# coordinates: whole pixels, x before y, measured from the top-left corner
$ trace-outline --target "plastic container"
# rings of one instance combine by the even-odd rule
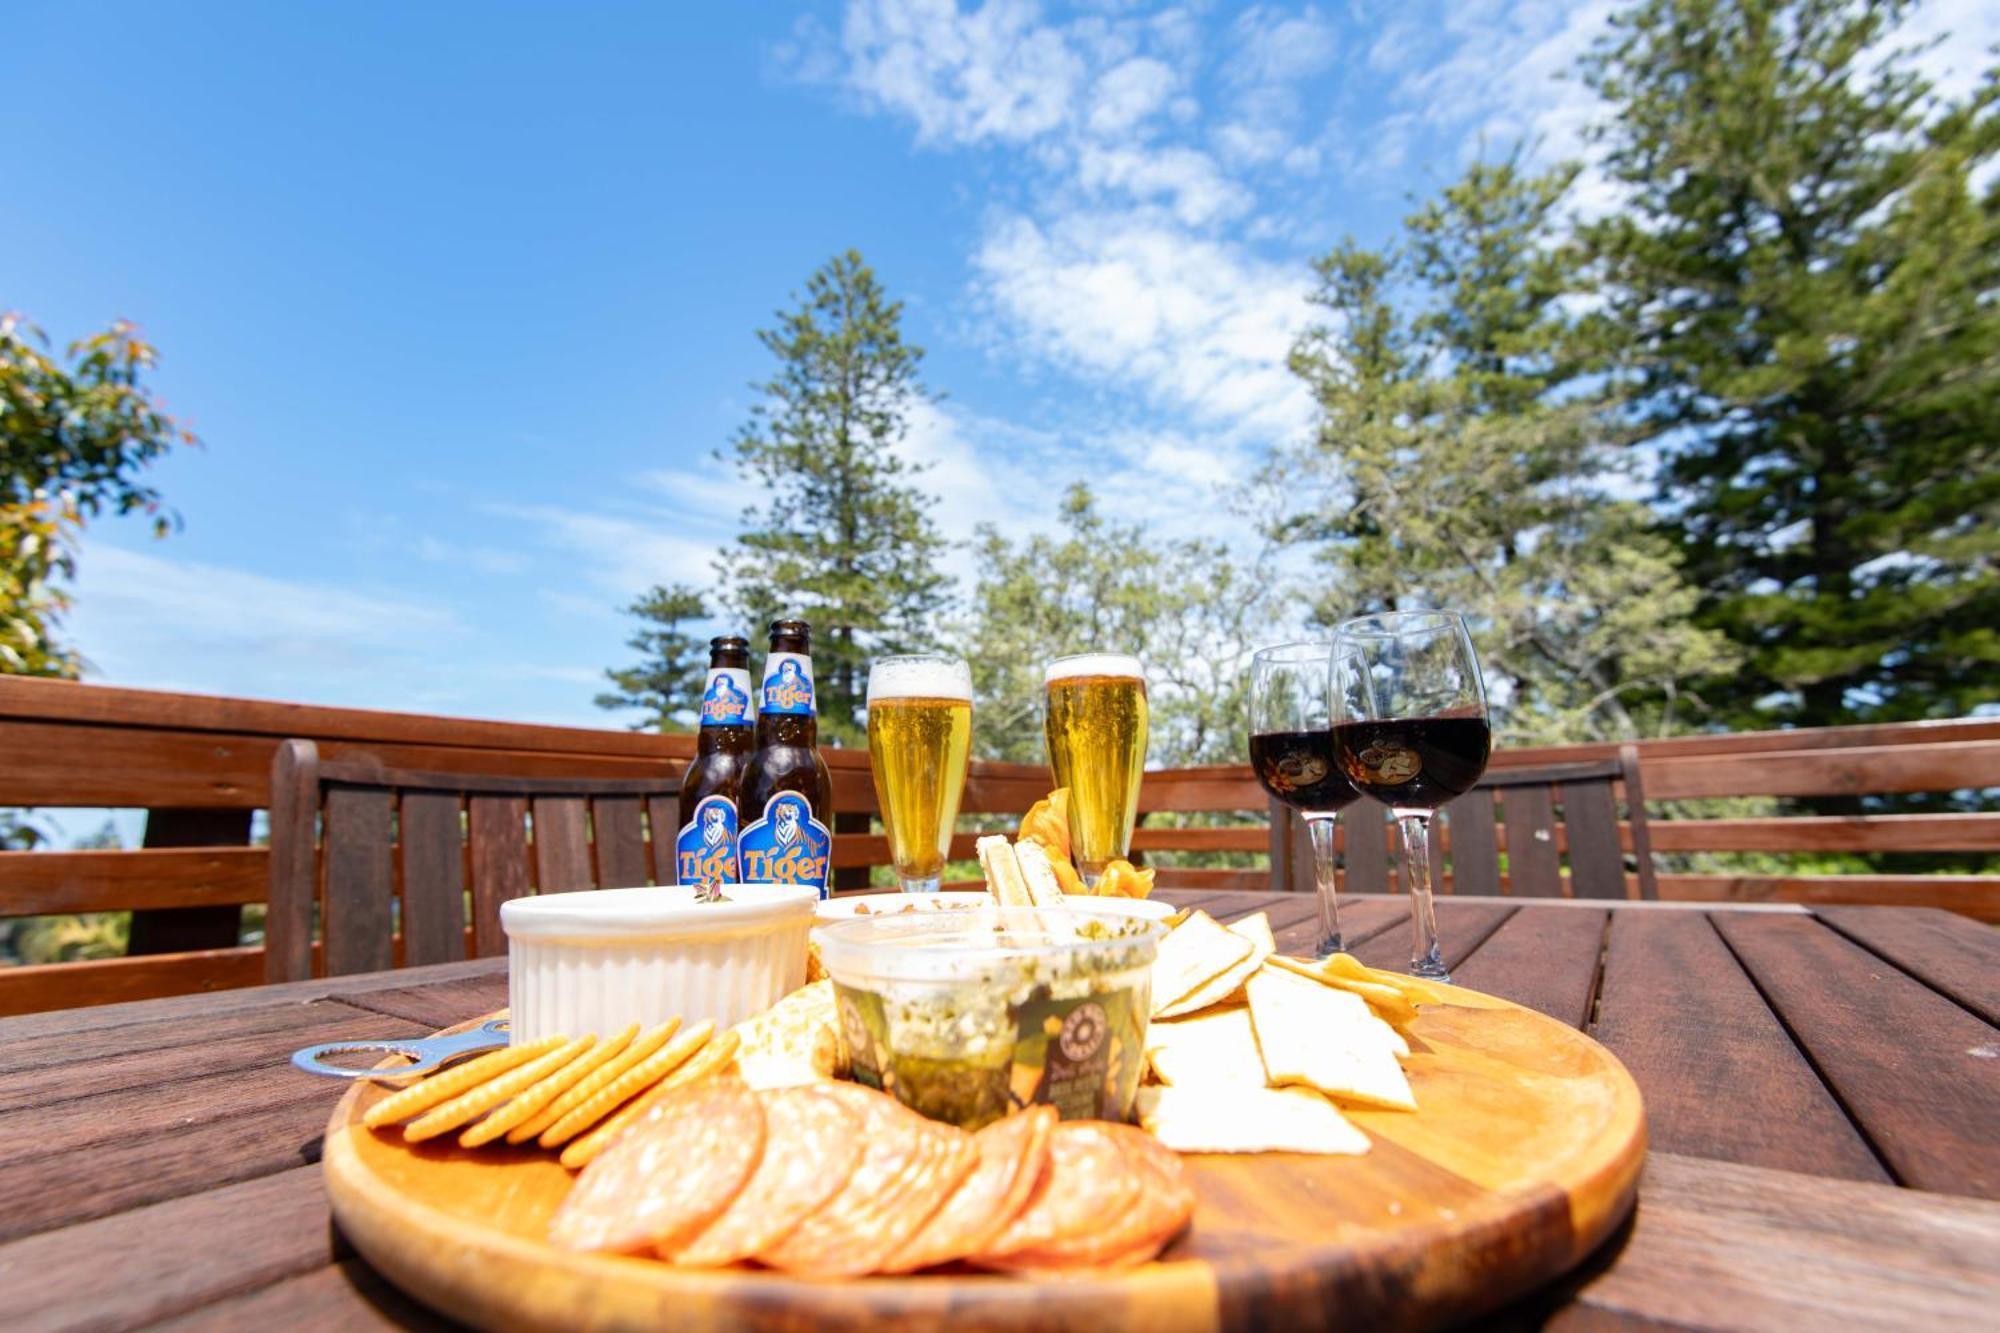
[[[501,922],[509,941],[509,980],[512,1039],[518,1044],[550,1035],[612,1034],[635,1022],[651,1026],[678,1015],[689,1025],[708,1017],[721,1029],[763,1010],[805,982],[807,939],[813,926],[817,889],[809,885],[724,885],[722,902],[698,902],[692,886],[668,886],[565,893],[513,899],[501,905]]]
[[[1054,1105],[1064,1119],[1129,1120],[1144,1062],[1152,964],[1165,928],[1133,917],[1077,920],[1064,914],[1028,908],[993,908],[939,913],[897,913],[822,925],[817,936],[822,961],[834,983],[846,1056],[855,1080],[890,1092],[921,1114],[973,1130],[1033,1102]]]

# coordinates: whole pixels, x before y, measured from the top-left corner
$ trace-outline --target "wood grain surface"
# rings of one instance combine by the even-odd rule
[[[2000,1102],[1987,1083],[1952,1072],[1970,1050],[2000,1045],[1993,1022],[1996,932],[1941,913],[1899,908],[1741,909],[1615,902],[1473,902],[1439,900],[1439,927],[1461,979],[1587,1030],[1622,1056],[1644,1094],[1654,1140],[1635,1220],[1614,1232],[1569,1280],[1527,1294],[1479,1324],[1504,1329],[1986,1327],[2000,1304],[2000,1223],[1991,1204],[1898,1184],[1893,1154],[1951,1160],[1951,1140],[1935,1115],[1895,1117],[1845,1102],[1833,1079],[1866,1086],[1866,1060],[1878,1044],[1914,1099],[1945,1086],[1965,1127],[2000,1123]],[[0,1246],[0,1310],[9,1329],[284,1327],[285,1332],[442,1326],[372,1271],[331,1225],[317,1163],[326,1116],[341,1090],[287,1069],[284,1057],[312,1032],[411,1034],[457,1023],[506,1003],[505,959],[488,960],[0,1018],[0,1168],[0,1210],[26,1209]],[[1862,1026],[1822,1033],[1853,1006],[1850,977],[1866,974],[1908,982],[1896,1005],[1962,1035],[1963,1049]],[[1288,951],[1310,948],[1317,925],[1312,895],[1214,891],[1161,894],[1228,920],[1266,909]],[[1400,898],[1346,897],[1341,917],[1351,940],[1393,966],[1407,953],[1408,913]],[[1721,928],[1747,917],[1786,917],[1814,928],[1732,949]],[[1805,965],[1777,983],[1786,955],[1814,958],[1818,938],[1856,950],[1840,968]],[[520,844],[516,863],[527,881],[532,852]],[[1877,1029],[1901,1011],[1867,1010]]]
[[[948,1316],[955,1330],[1014,1328],[1024,1320],[1102,1330],[1420,1327],[1481,1314],[1566,1272],[1591,1252],[1630,1211],[1644,1152],[1644,1115],[1638,1089],[1611,1053],[1565,1024],[1507,1002],[1461,989],[1449,1004],[1425,1007],[1407,1031],[1413,1054],[1405,1061],[1419,1112],[1351,1111],[1374,1145],[1364,1156],[1195,1155],[1184,1158],[1199,1201],[1191,1228],[1153,1263],[1126,1274],[1048,1282],[968,1272],[823,1284],[756,1270],[696,1272],[646,1259],[568,1253],[545,1244],[548,1221],[573,1180],[546,1152],[460,1147],[448,1140],[411,1147],[397,1133],[366,1130],[360,1116],[390,1091],[371,1082],[351,1089],[327,1125],[324,1171],[335,1217],[362,1256],[406,1292],[484,1328],[607,1329],[653,1328],[668,1311],[679,1328],[766,1329],[794,1327],[803,1316],[825,1329]]]

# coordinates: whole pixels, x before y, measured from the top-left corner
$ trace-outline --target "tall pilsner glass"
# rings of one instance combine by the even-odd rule
[[[1145,677],[1137,657],[1113,654],[1086,654],[1060,658],[1047,666],[1045,728],[1051,767],[1057,786],[1069,788],[1068,814],[1074,861],[1085,884],[1094,888],[1110,862],[1128,856],[1149,735],[1149,707]]]
[[[968,772],[971,728],[971,676],[965,660],[936,654],[884,658],[872,664],[867,687],[867,725],[873,779],[895,873],[903,892],[936,892],[939,886]]]
[[[1480,669],[1462,616],[1449,612],[1412,612],[1360,618],[1338,626],[1331,667],[1335,751],[1347,776],[1362,793],[1390,807],[1402,833],[1413,923],[1412,973],[1449,981],[1436,931],[1427,823],[1436,809],[1473,787],[1485,771],[1490,751],[1490,730]]]
[[[1339,923],[1336,884],[1335,817],[1359,796],[1335,759],[1331,731],[1330,642],[1291,642],[1258,650],[1251,663],[1249,756],[1261,785],[1277,801],[1300,812],[1311,837],[1320,912],[1320,933],[1316,951],[1321,958],[1344,949],[1344,941]]]

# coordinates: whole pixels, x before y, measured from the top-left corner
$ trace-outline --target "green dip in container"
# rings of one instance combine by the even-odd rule
[[[1085,916],[1057,909],[991,908],[936,914],[884,914],[825,925],[817,932],[822,959],[837,992],[841,1033],[856,1081],[884,1090],[929,1117],[973,1130],[1033,1103],[1052,1104],[1064,1119],[1129,1120],[1144,1062],[1152,965],[1164,927],[1141,919]]]

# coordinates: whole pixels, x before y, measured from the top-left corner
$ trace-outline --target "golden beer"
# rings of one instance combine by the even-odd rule
[[[1138,660],[1127,655],[1096,654],[1059,659],[1047,668],[1045,729],[1051,766],[1057,786],[1070,788],[1068,810],[1074,862],[1086,883],[1094,885],[1109,862],[1128,855],[1148,742],[1149,708],[1145,681]]]
[[[963,660],[937,657],[904,657],[878,661],[871,670],[868,688],[868,737],[875,790],[895,872],[905,893],[936,891],[945,865],[969,766],[971,723],[970,672]]]

